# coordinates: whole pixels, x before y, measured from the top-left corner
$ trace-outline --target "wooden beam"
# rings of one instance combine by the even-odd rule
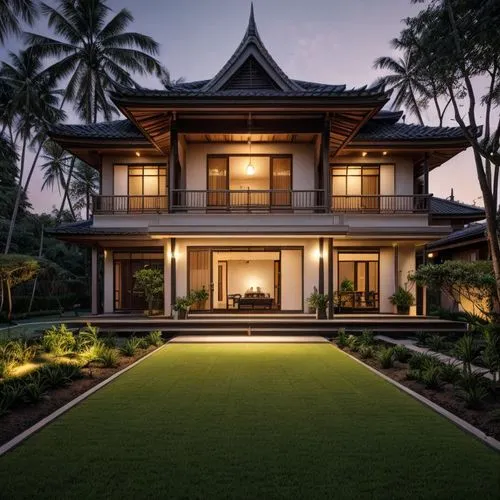
[[[319,247],[319,266],[318,287],[318,291],[320,294],[324,294],[324,254],[323,256],[324,238],[320,237],[318,241]]]
[[[321,156],[322,163],[321,182],[321,188],[324,192],[325,201],[325,205],[329,207],[331,196],[331,189],[329,176],[330,170],[329,163],[330,141],[330,135],[331,121],[328,112],[325,117],[322,135]]]
[[[328,293],[329,301],[328,299],[329,304],[328,311],[328,319],[333,319],[334,314],[334,310],[333,293],[334,295],[333,282],[334,271],[333,264],[333,238],[327,238],[327,242],[328,248],[327,246],[328,268]]]

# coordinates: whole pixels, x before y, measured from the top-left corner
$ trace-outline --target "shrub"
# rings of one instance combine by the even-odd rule
[[[360,345],[359,339],[357,336],[353,335],[349,335],[347,338],[347,347],[354,352],[358,352]]]
[[[39,372],[47,387],[52,388],[58,388],[66,385],[72,381],[67,376],[62,368],[61,369],[62,364],[50,364],[40,368]]]
[[[120,349],[122,354],[129,357],[134,356],[137,350],[140,346],[141,344],[141,340],[135,337],[130,337],[123,345]]]
[[[5,383],[0,386],[0,416],[4,415],[9,412],[12,407],[22,400],[23,394],[23,389],[22,385],[17,380],[10,383]]]
[[[338,333],[336,341],[337,345],[340,349],[344,349],[347,345],[347,339],[348,337],[344,328],[339,328]]]
[[[376,354],[376,357],[382,369],[387,369],[393,367],[394,357],[394,348],[390,347],[380,349]]]
[[[430,366],[421,372],[420,380],[424,384],[427,389],[432,389],[437,390],[442,386],[442,382],[440,377],[441,375],[441,366],[435,365],[434,366]]]
[[[481,373],[475,372],[468,373],[462,373],[460,377],[457,380],[455,386],[456,396],[464,402],[467,408],[476,409],[480,408],[483,404],[484,400],[488,395],[487,383]]]
[[[59,365],[60,369],[66,378],[70,380],[75,380],[83,377],[81,366],[77,365],[79,364],[69,363],[60,363]]]
[[[373,357],[374,355],[374,347],[370,345],[361,345],[359,348],[359,353],[361,358],[364,359],[368,359]]]
[[[430,363],[435,363],[436,357],[429,354],[424,353],[414,352],[409,359],[408,362],[410,369],[414,370],[418,370],[423,369],[425,363],[429,366]]]
[[[478,357],[480,353],[480,347],[476,339],[474,339],[470,334],[466,334],[457,341],[454,348],[454,353],[457,358],[463,363],[463,367],[464,371],[470,373],[471,371],[471,365]]]
[[[97,361],[102,364],[103,367],[111,368],[116,367],[119,363],[119,356],[116,350],[112,348],[104,348],[101,352],[99,357]]]
[[[374,334],[371,330],[365,329],[362,333],[359,338],[359,344],[363,346],[371,346],[375,344]]]
[[[73,334],[63,323],[59,327],[53,326],[45,332],[42,338],[42,345],[45,351],[53,354],[56,356],[61,356],[69,353],[74,350],[76,342]]]
[[[406,378],[409,380],[414,380],[419,381],[421,378],[421,374],[420,370],[414,369],[409,369],[406,373]]]
[[[103,343],[99,341],[93,345],[89,346],[78,355],[85,365],[86,365],[94,361],[98,361],[100,358],[103,351],[108,348]]]
[[[105,347],[110,348],[115,348],[116,346],[116,338],[114,335],[110,334],[101,337],[101,341]]]
[[[415,337],[416,335],[417,341],[417,345],[422,346],[426,345],[426,341],[429,335],[427,332],[421,331],[417,331]]]
[[[96,345],[99,341],[99,331],[98,327],[94,327],[88,322],[85,327],[79,331],[79,333],[76,339],[76,345],[77,351],[84,351],[90,347]]]
[[[163,345],[162,332],[158,330],[151,332],[147,335],[146,340],[148,344],[149,345],[158,347],[162,345]]]
[[[427,337],[425,341],[425,345],[434,351],[439,352],[444,350],[448,347],[448,343],[446,341],[442,336],[438,335],[431,335]]]
[[[393,348],[395,360],[399,362],[404,363],[408,362],[408,361],[412,355],[411,351],[406,347],[403,345],[397,345]]]
[[[16,366],[14,362],[6,360],[0,359],[0,378],[6,378],[11,376],[15,367]]]
[[[38,371],[25,378],[26,382],[23,388],[23,401],[30,404],[36,403],[40,401],[45,398],[47,388],[46,383],[41,373]]]
[[[449,383],[453,384],[457,381],[461,374],[461,370],[457,364],[453,362],[449,362],[447,363],[443,363],[441,367],[441,378],[445,383]]]

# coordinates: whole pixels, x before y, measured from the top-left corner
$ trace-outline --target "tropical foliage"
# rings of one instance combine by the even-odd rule
[[[427,264],[420,266],[416,272],[411,275],[410,279],[419,285],[442,291],[453,300],[455,304],[463,306],[468,302],[472,303],[483,315],[488,315],[491,310],[491,301],[496,289],[496,284],[491,261],[469,261],[452,260],[439,264]]]

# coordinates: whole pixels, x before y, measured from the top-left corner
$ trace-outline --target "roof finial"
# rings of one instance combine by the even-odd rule
[[[254,36],[259,37],[254,15],[254,11],[253,2],[251,2],[251,7],[249,21],[246,33],[246,36]]]

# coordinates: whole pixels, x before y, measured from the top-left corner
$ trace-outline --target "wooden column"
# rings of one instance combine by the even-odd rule
[[[324,238],[320,237],[318,241],[319,247],[319,268],[318,287],[318,291],[320,294],[324,294],[325,287],[324,286],[324,259],[323,252],[324,242]]]
[[[394,247],[394,283],[395,287],[394,291],[396,292],[399,286],[400,286],[399,279],[399,247],[397,243]]]
[[[99,294],[98,271],[98,247],[94,246],[91,253],[91,312],[93,315],[97,315],[99,311]]]
[[[172,211],[172,207],[175,201],[177,201],[175,194],[174,196],[173,190],[177,189],[180,182],[178,170],[178,139],[177,128],[176,115],[175,111],[172,115],[170,123],[170,149],[168,170],[169,172],[169,211]]]
[[[423,186],[424,194],[428,194],[429,192],[429,168],[428,157],[428,153],[425,153],[423,167],[424,172],[423,175]]]
[[[327,247],[328,267],[328,294],[329,298],[328,317],[329,319],[333,319],[334,315],[334,311],[333,296],[334,292],[333,281],[334,272],[333,261],[333,238],[328,238],[327,241],[328,249]]]
[[[176,298],[176,259],[175,255],[176,247],[176,239],[171,237],[170,244],[170,271],[171,279],[170,283],[171,289],[171,303],[172,309],[175,304]]]
[[[322,134],[321,153],[322,167],[321,180],[324,197],[324,204],[326,211],[330,211],[331,201],[330,169],[329,162],[329,153],[330,131],[330,115],[327,113],[325,117],[324,125]]]

